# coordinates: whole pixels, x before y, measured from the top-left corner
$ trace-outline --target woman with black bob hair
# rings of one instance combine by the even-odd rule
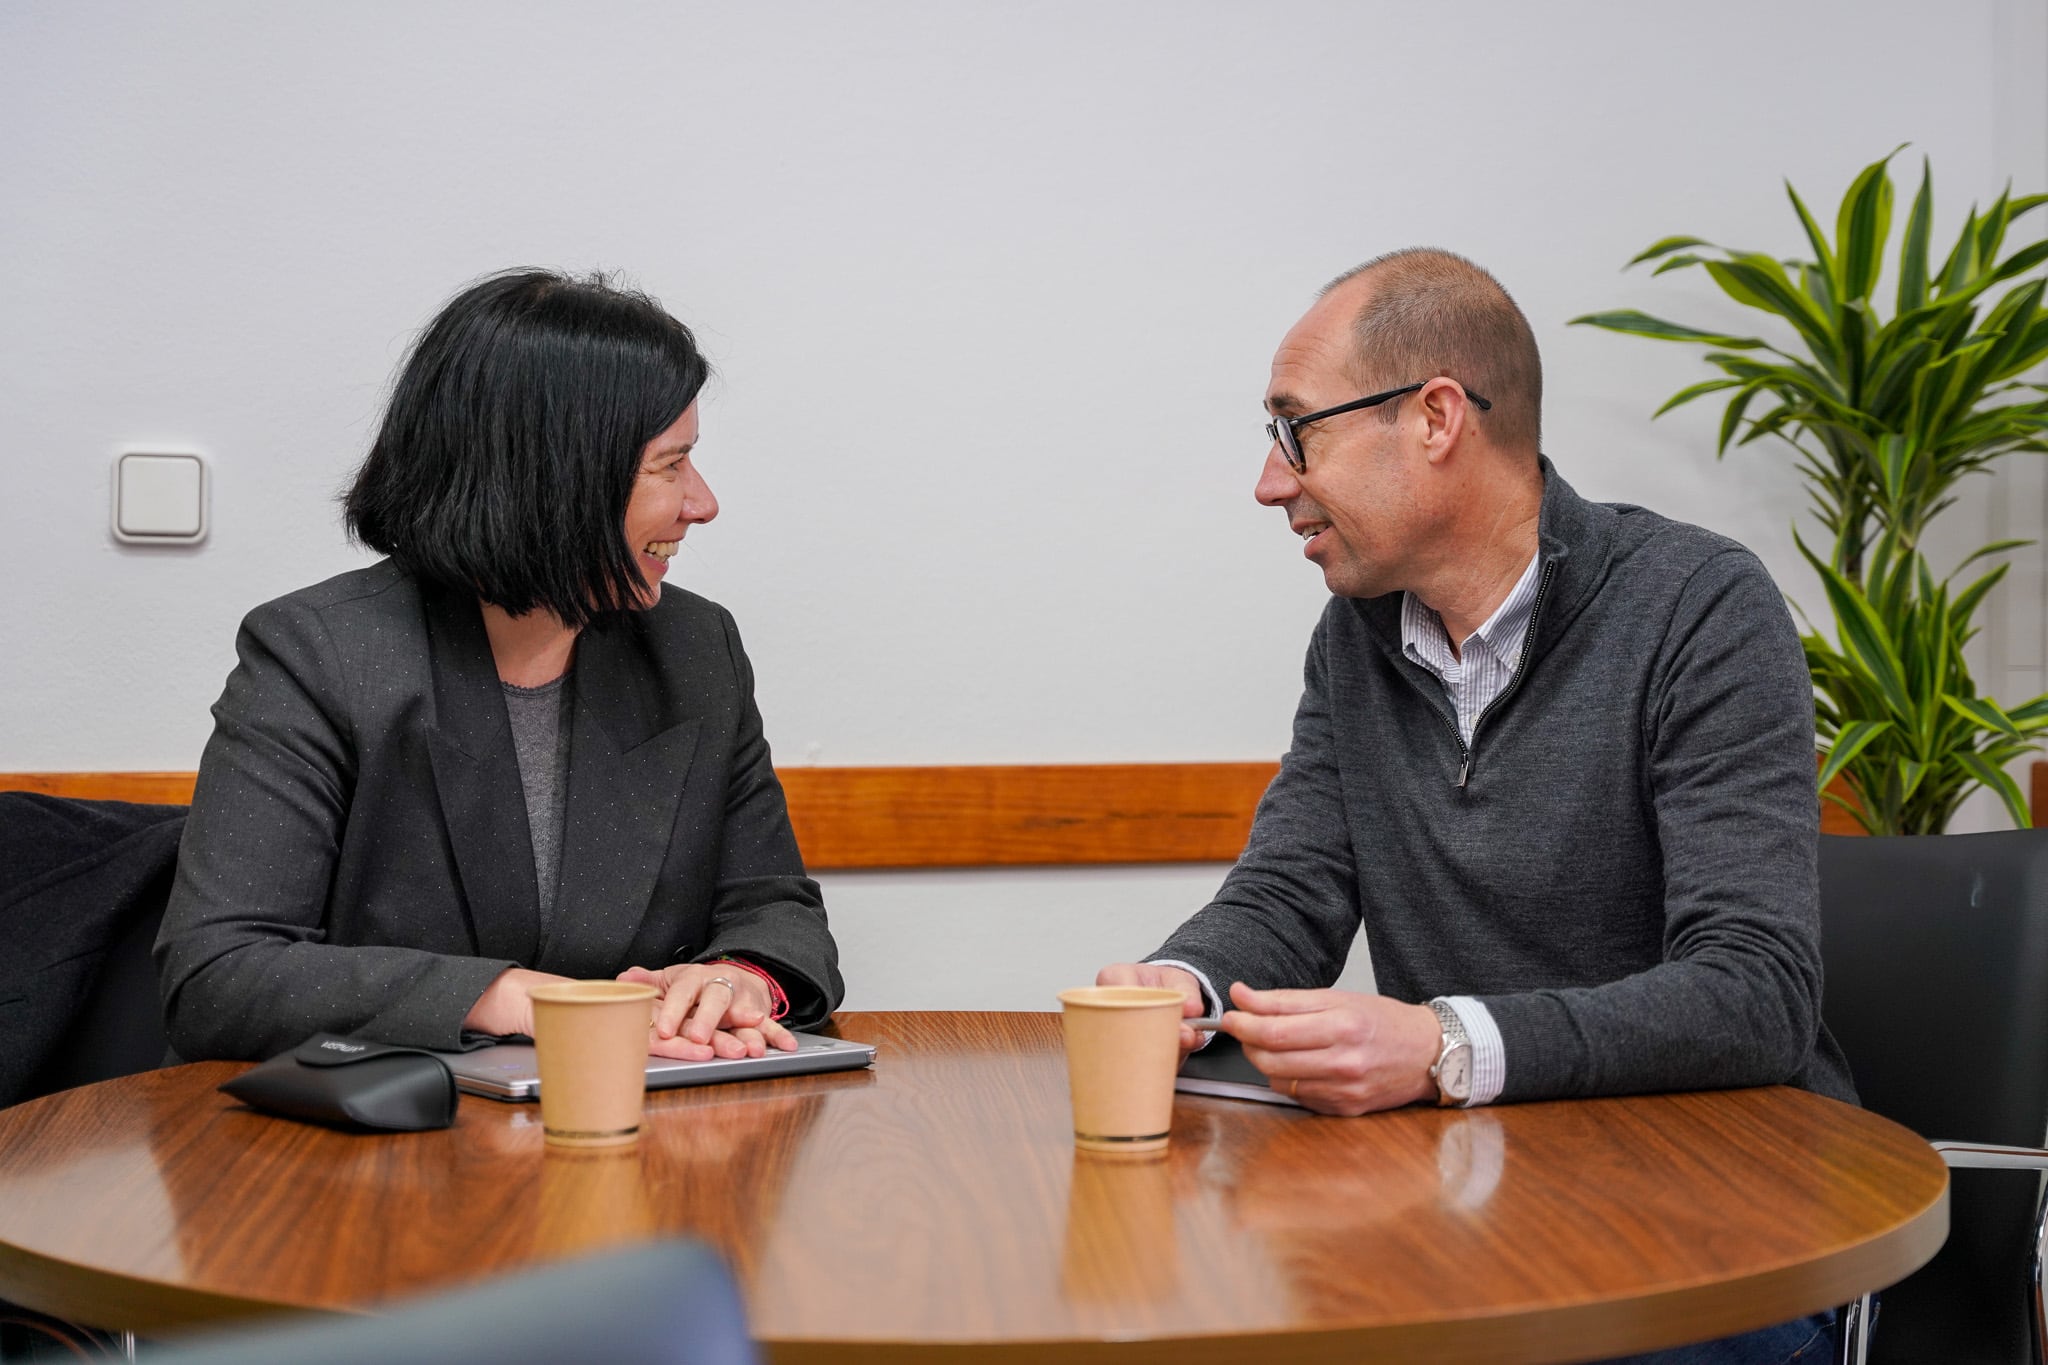
[[[692,461],[707,366],[689,330],[646,296],[591,278],[527,270],[490,277],[457,295],[428,326],[402,367],[379,433],[344,502],[352,535],[389,558],[262,605],[247,615],[204,757],[156,956],[172,1044],[186,1059],[268,1057],[322,1031],[447,1050],[532,1030],[528,987],[547,980],[617,976],[658,987],[651,1052],[694,1059],[794,1048],[789,1030],[822,1022],[844,994],[817,885],[805,875],[753,698],[752,671],[725,609],[660,581],[689,527],[712,520],[719,507]]]

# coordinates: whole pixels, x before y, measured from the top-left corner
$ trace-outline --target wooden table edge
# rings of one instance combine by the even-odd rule
[[[1646,1297],[1593,1299],[1536,1310],[1513,1308],[1467,1316],[1290,1331],[1191,1332],[1156,1336],[920,1339],[756,1337],[766,1357],[780,1365],[903,1360],[919,1365],[958,1360],[1019,1362],[1043,1359],[1049,1351],[1080,1365],[1144,1365],[1148,1362],[1242,1361],[1247,1350],[1271,1350],[1283,1343],[1290,1361],[1380,1361],[1474,1357],[1510,1365],[1655,1349],[1772,1325],[1850,1301],[1864,1291],[1894,1284],[1931,1259],[1947,1238],[1949,1191],[1947,1170],[1930,1146],[1925,1159],[1941,1178],[1923,1207],[1887,1230],[1839,1248],[1823,1260],[1761,1269],[1737,1278],[1672,1287]],[[0,1296],[88,1325],[159,1335],[285,1315],[339,1318],[392,1311],[411,1295],[353,1309],[238,1296],[95,1268],[0,1241]],[[1633,1344],[1615,1347],[1612,1328],[1616,1318],[1665,1325]],[[857,1026],[865,1020],[856,1016],[834,1022]],[[1853,1106],[1841,1106],[1852,1113],[1879,1118]],[[1728,1305],[1743,1306],[1739,1322]]]
[[[1927,1155],[1943,1177],[1932,1198],[1910,1217],[1882,1233],[1845,1246],[1822,1261],[1763,1269],[1738,1278],[1674,1287],[1649,1296],[1593,1299],[1533,1312],[1520,1308],[1471,1315],[1308,1331],[1196,1333],[1105,1340],[1050,1337],[1035,1340],[960,1338],[941,1342],[926,1340],[756,1337],[765,1355],[777,1365],[880,1365],[898,1360],[920,1365],[968,1362],[1025,1365],[1053,1354],[1076,1365],[1233,1365],[1284,1345],[1288,1361],[1311,1365],[1473,1358],[1504,1365],[1538,1365],[1659,1350],[1761,1329],[1833,1309],[1899,1282],[1932,1260],[1948,1236],[1950,1185],[1946,1166],[1930,1146]],[[1662,1330],[1617,1348],[1609,1331],[1616,1317],[1659,1324]],[[1762,1310],[1729,1317],[1721,1306],[1728,1302]],[[1868,1116],[1859,1106],[1841,1107]]]
[[[101,1270],[0,1242],[0,1298],[22,1303],[48,1315],[107,1330],[130,1331],[142,1336],[233,1325],[266,1317],[343,1318],[357,1316],[355,1312],[193,1289],[149,1278]]]

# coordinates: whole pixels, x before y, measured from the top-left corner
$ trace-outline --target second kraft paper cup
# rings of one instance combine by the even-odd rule
[[[1075,988],[1060,994],[1076,1146],[1083,1151],[1103,1153],[1157,1152],[1168,1144],[1184,995],[1174,990],[1129,986]]]
[[[542,984],[530,989],[540,1084],[539,1102],[546,1142],[559,1146],[598,1147],[627,1144],[637,1140],[643,1111],[651,1003],[658,993],[651,984],[614,981],[579,981]]]

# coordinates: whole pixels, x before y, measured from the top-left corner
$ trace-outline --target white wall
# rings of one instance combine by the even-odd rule
[[[1336,3],[221,4],[16,0],[0,9],[0,471],[0,770],[194,767],[240,616],[253,603],[362,562],[340,535],[331,498],[365,448],[391,370],[417,326],[466,279],[514,263],[622,269],[696,327],[723,374],[705,402],[703,466],[726,507],[671,574],[733,607],[746,632],[779,760],[830,764],[1271,758],[1282,748],[1320,585],[1276,513],[1251,502],[1270,348],[1325,278],[1372,253],[1413,242],[1449,245],[1494,268],[1531,315],[1549,364],[1546,448],[1582,491],[1691,517],[1752,544],[1798,598],[1817,597],[1789,542],[1802,497],[1786,457],[1753,449],[1716,464],[1707,410],[1647,422],[1660,399],[1701,372],[1693,353],[1562,325],[1575,313],[1623,305],[1703,321],[1736,314],[1693,278],[1618,273],[1640,246],[1677,230],[1790,253],[1802,248],[1778,180],[1830,206],[1858,166],[1905,140],[1935,160],[1943,230],[2006,181],[2048,185],[2048,47],[2037,5],[2013,0],[1439,5]],[[1220,868],[829,877],[856,1007],[979,1002],[1034,1009],[1103,960],[1142,951],[1214,887]],[[195,448],[215,469],[212,539],[184,553],[118,547],[106,532],[109,462],[123,448]],[[1995,691],[2046,687],[2039,555],[1994,610]],[[2048,488],[2036,469],[2014,496],[1973,503],[1958,543],[2038,527]]]

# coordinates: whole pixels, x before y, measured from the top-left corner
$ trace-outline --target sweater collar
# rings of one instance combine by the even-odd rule
[[[1583,499],[1558,473],[1547,455],[1539,457],[1544,486],[1539,516],[1538,583],[1534,628],[1529,643],[1531,661],[1542,656],[1561,636],[1604,581],[1612,555],[1617,515],[1612,507]],[[1397,657],[1404,655],[1401,623],[1404,592],[1396,591],[1373,598],[1351,602],[1383,649]]]

